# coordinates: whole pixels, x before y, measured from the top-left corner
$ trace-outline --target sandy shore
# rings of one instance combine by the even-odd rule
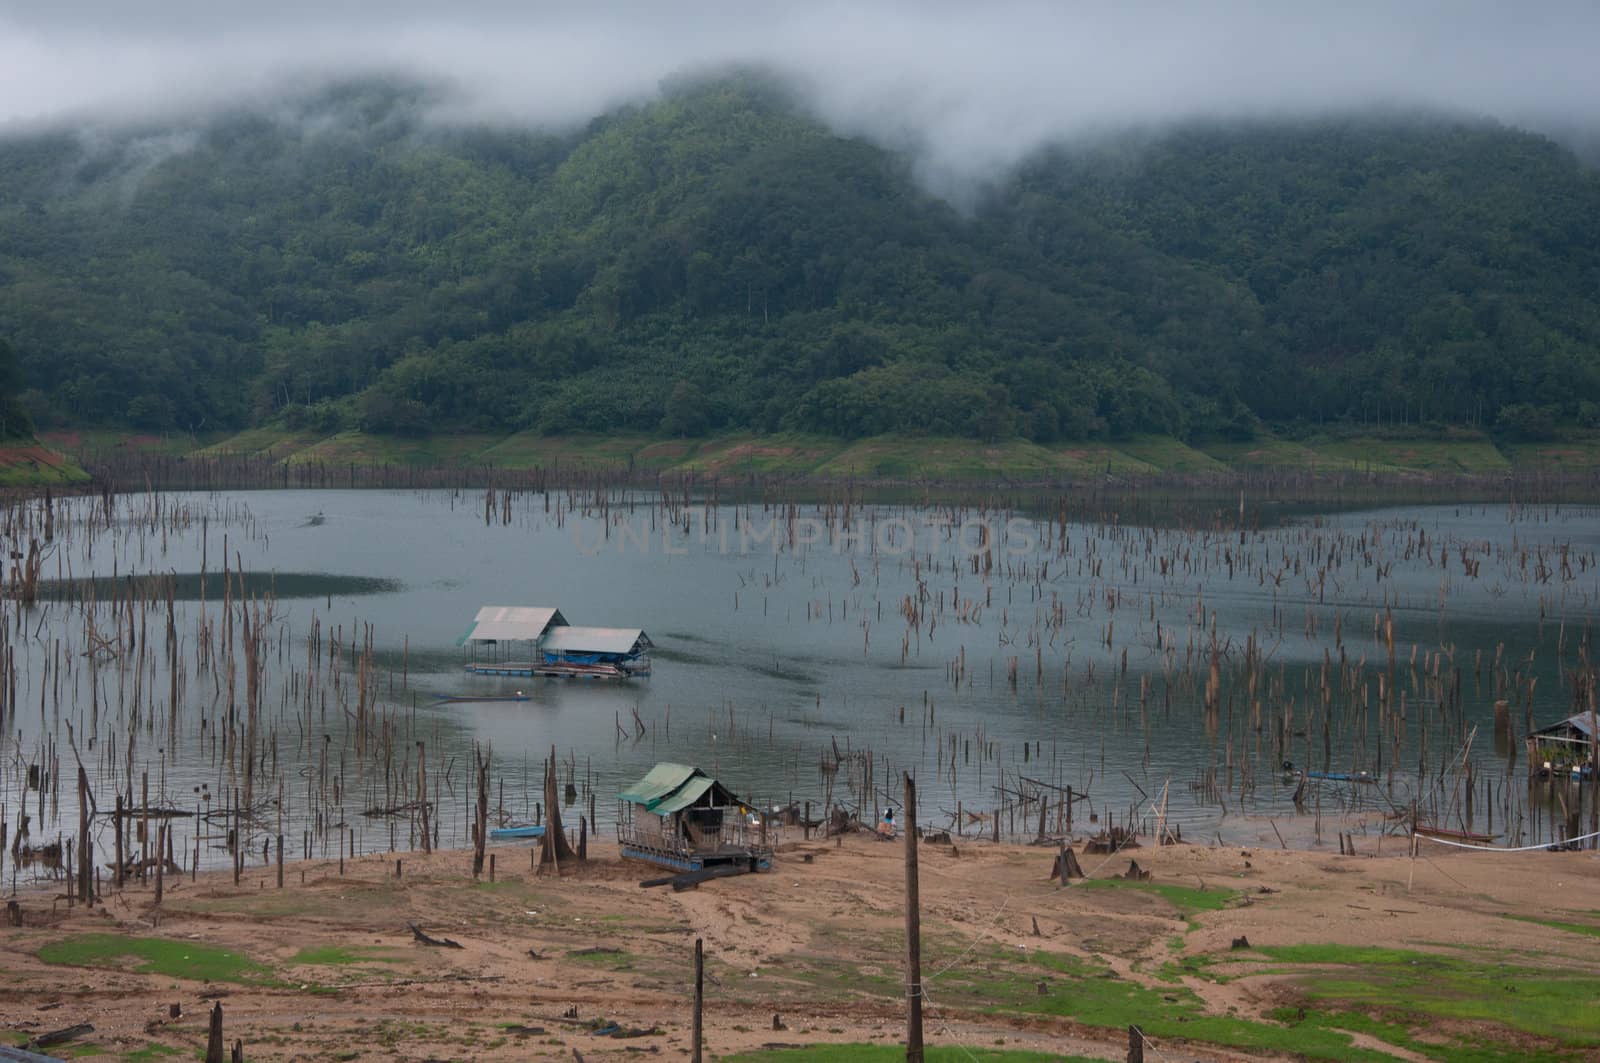
[[[191,1059],[205,1045],[209,1002],[221,999],[227,1039],[241,1039],[248,1059],[630,1059],[640,1054],[688,1055],[693,941],[704,939],[708,1059],[772,1046],[833,1042],[895,1043],[901,1036],[902,844],[863,837],[795,842],[784,845],[775,872],[715,881],[682,893],[639,887],[656,869],[616,858],[614,846],[598,842],[588,863],[558,878],[531,873],[527,849],[497,847],[496,880],[473,882],[470,852],[404,853],[348,861],[341,876],[336,860],[290,864],[284,889],[275,889],[273,868],[251,867],[236,887],[226,872],[168,879],[162,905],[148,886],[107,892],[103,905],[68,909],[63,892],[25,889],[23,928],[0,927],[0,1027],[14,1040],[83,1022],[95,1027],[83,1040],[113,1053],[155,1060],[171,1050]],[[1583,922],[1600,911],[1600,858],[1588,853],[1472,853],[1422,848],[1420,858],[1409,857],[1405,838],[1356,837],[1358,853],[1193,845],[1080,858],[1094,884],[1059,888],[1048,877],[1054,851],[1006,844],[923,845],[921,876],[930,1042],[1123,1059],[1127,1049],[1120,1012],[1099,1014],[1079,979],[1125,990],[1118,1000],[1136,1009],[1237,1019],[1271,1029],[1285,1009],[1303,1006],[1310,983],[1304,968],[1263,957],[1257,949],[1318,943],[1537,958],[1542,968],[1596,975],[1591,936],[1514,917],[1544,915]],[[1171,1034],[1156,1039],[1166,1059],[1294,1058],[1273,1045],[1215,1045],[1212,1033],[1185,1044]],[[172,941],[180,969],[152,957],[117,956],[119,938]],[[233,959],[211,957],[205,982],[185,975],[184,947],[226,949]],[[1466,1020],[1444,1033],[1493,1037],[1498,1044],[1528,1037]],[[1404,1059],[1426,1057],[1357,1031],[1349,1044]],[[1153,873],[1149,885],[1110,883],[1133,859]],[[642,1035],[624,1039],[596,1036],[588,1026],[603,1017]],[[458,941],[461,949],[424,947],[406,924]]]

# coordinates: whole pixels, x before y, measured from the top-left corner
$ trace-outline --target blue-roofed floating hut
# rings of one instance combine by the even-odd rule
[[[618,835],[623,857],[643,860],[680,871],[693,871],[726,865],[738,865],[757,870],[770,870],[773,852],[764,827],[750,822],[753,810],[719,782],[695,767],[663,762],[619,796]]]
[[[570,625],[558,609],[551,607],[484,606],[458,643],[468,649],[469,658],[464,667],[473,674],[512,676],[541,676],[571,678],[627,678],[650,675],[650,638],[640,629],[581,627]]]

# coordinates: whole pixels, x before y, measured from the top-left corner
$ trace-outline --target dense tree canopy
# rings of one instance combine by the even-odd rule
[[[1036,157],[964,211],[920,187],[906,158],[823,128],[769,82],[746,76],[679,85],[650,105],[620,110],[564,135],[427,123],[425,89],[361,83],[270,111],[228,113],[194,126],[37,133],[0,138],[0,331],[19,353],[20,379],[2,384],[41,420],[200,431],[279,419],[293,425],[412,433],[451,429],[632,430],[687,435],[727,429],[799,429],[851,435],[898,430],[1051,440],[1157,432],[1248,437],[1259,425],[1338,421],[1475,424],[1526,435],[1600,417],[1600,181],[1559,145],[1490,123],[1396,115],[1200,126],[1061,149]]]
[[[17,398],[18,386],[18,373],[15,355],[4,339],[0,337],[0,440],[30,436],[32,429],[31,419]]]

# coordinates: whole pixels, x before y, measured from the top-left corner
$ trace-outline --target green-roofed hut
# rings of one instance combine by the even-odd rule
[[[751,806],[700,769],[681,764],[659,763],[637,783],[619,795],[618,835],[623,857],[644,860],[681,871],[690,871],[731,864],[747,865],[761,871],[771,867],[772,853],[765,830]]]

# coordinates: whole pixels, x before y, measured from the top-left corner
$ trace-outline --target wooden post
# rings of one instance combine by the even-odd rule
[[[481,750],[475,747],[474,751],[477,799],[475,816],[473,824],[473,858],[472,871],[475,879],[481,876],[484,867],[488,814],[488,784],[489,766],[488,759]]]
[[[694,985],[691,1054],[692,1063],[702,1063],[703,964],[703,939],[697,938],[695,943],[694,962]]]
[[[149,839],[148,834],[148,812],[149,808],[148,785],[148,772],[144,771],[141,777],[141,791],[142,807],[140,813],[140,821],[138,835],[140,847],[139,881],[142,886],[147,880],[148,852]]]
[[[280,832],[276,837],[276,880],[277,888],[282,889],[284,886],[284,861],[283,836]]]
[[[205,1063],[224,1063],[224,1052],[222,1026],[222,1007],[219,1001],[214,1004],[211,1014],[207,1047],[205,1057]]]
[[[1595,729],[1600,723],[1600,716],[1597,712],[1594,689],[1592,685],[1594,672],[1591,672],[1589,695],[1590,702],[1589,711],[1591,733],[1590,754],[1591,776],[1589,789],[1591,793],[1591,806],[1589,830],[1591,834],[1600,833],[1600,790],[1595,789],[1600,786],[1600,734],[1596,734]],[[1590,837],[1587,848],[1594,849],[1600,848],[1600,837]],[[1584,787],[1579,787],[1580,802]]]
[[[120,891],[124,882],[124,854],[123,813],[124,809],[122,796],[118,793],[115,803],[114,833],[115,839],[115,857],[116,863],[114,880],[116,888]]]
[[[1129,1042],[1127,1056],[1127,1063],[1144,1063],[1144,1041],[1142,1030],[1137,1025],[1129,1025],[1128,1030]]]
[[[907,957],[906,978],[907,1020],[906,1063],[922,1063],[924,1057],[922,1015],[922,985],[920,961],[920,908],[918,884],[916,796],[914,779],[907,772],[904,777],[906,912]]]
[[[156,872],[155,879],[155,893],[154,902],[157,906],[162,903],[164,888],[165,846],[167,826],[163,824],[158,827]]]
[[[79,815],[78,858],[79,893],[86,907],[92,907],[94,902],[93,849],[89,833],[90,820],[89,805],[89,789],[85,770],[80,762],[78,769],[78,793]]]
[[[425,752],[425,743],[418,741],[419,794],[421,810],[421,819],[423,850],[426,853],[431,853],[431,845],[430,822],[427,789],[427,782]]]

